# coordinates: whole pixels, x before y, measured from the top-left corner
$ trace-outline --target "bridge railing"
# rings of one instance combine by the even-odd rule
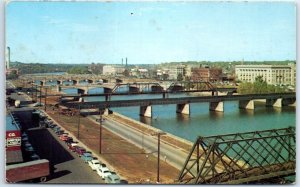
[[[295,174],[295,161],[296,157],[295,144],[295,128],[289,127],[291,128],[278,129],[225,135],[205,137],[199,137],[196,141],[179,175],[178,180],[183,183],[225,184],[240,184],[265,179]]]

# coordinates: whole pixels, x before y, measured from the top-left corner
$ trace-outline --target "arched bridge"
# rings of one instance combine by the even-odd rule
[[[295,174],[296,163],[295,128],[291,127],[290,128],[276,129],[260,131],[241,133],[205,137],[198,137],[191,150],[179,175],[178,180],[180,183],[199,184],[241,184],[258,181],[287,176]]]

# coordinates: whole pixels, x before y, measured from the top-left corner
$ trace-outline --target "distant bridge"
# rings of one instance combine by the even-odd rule
[[[155,82],[150,82],[128,83],[120,83],[116,84],[108,83],[100,85],[89,85],[83,86],[85,85],[69,86],[59,86],[57,91],[61,91],[62,88],[77,88],[78,90],[77,94],[81,94],[81,96],[107,96],[108,100],[111,95],[119,95],[142,94],[163,94],[164,99],[168,93],[172,93],[205,92],[210,92],[214,95],[218,95],[218,92],[225,92],[231,95],[237,92],[237,88],[231,87],[233,88],[216,88],[209,82],[200,81],[202,82],[172,82],[168,85],[163,85],[159,83]],[[104,94],[88,94],[88,91],[94,88],[103,88]],[[64,97],[70,97],[70,95],[65,95]]]
[[[79,108],[83,109],[94,108],[104,109],[116,107],[121,107],[140,106],[140,115],[150,117],[152,116],[152,105],[158,105],[177,104],[176,113],[190,114],[190,103],[194,103],[209,102],[209,110],[215,111],[224,112],[224,101],[239,101],[239,108],[254,110],[254,100],[261,99],[266,99],[266,106],[281,107],[284,105],[288,105],[295,104],[296,100],[296,93],[275,93],[271,94],[256,94],[221,96],[213,96],[191,97],[172,98],[150,99],[128,100],[107,101],[87,102],[64,102],[60,104],[70,108]]]
[[[193,146],[178,177],[178,182],[188,184],[244,184],[246,183],[288,176],[295,175],[296,163],[296,151],[295,128],[291,127],[290,128],[276,129],[260,131],[241,133],[203,137],[198,137]]]

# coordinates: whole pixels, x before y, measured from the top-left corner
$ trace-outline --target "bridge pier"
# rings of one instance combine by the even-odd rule
[[[163,95],[163,99],[168,98],[168,93],[165,93],[164,91]]]
[[[189,115],[190,113],[190,104],[177,104],[176,107],[176,113],[179,113]]]
[[[73,85],[77,85],[79,82],[80,81],[74,80],[72,80]]]
[[[239,103],[239,108],[242,109],[254,110],[255,106],[254,105],[254,100],[240,100]]]
[[[223,102],[210,102],[209,110],[214,111],[220,112],[224,112],[224,106]]]
[[[57,85],[56,87],[56,91],[59,92],[61,92],[61,86]]]
[[[112,89],[105,87],[103,87],[104,91],[104,93],[112,93]]]
[[[150,117],[151,119],[152,115],[152,106],[148,105],[150,106],[140,106],[140,116]]]
[[[87,92],[83,89],[78,88],[77,91],[78,94],[85,94]]]
[[[103,115],[107,116],[113,112],[107,108],[105,109],[104,110],[104,111]]]
[[[282,106],[282,98],[277,98],[279,99],[266,99],[266,106],[271,106],[281,108]]]
[[[106,94],[105,97],[105,101],[110,101],[111,99],[111,95]]]

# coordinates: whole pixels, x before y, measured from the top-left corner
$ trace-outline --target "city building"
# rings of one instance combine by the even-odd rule
[[[213,68],[205,67],[201,67],[199,68],[192,68],[192,73],[191,80],[196,81],[207,81],[211,82],[220,81],[222,78],[222,69],[220,68]]]
[[[103,75],[115,75],[119,76],[123,75],[124,71],[125,71],[125,67],[122,65],[104,65],[103,68]]]
[[[116,71],[114,66],[110,65],[104,65],[103,68],[103,75],[115,75]]]
[[[236,65],[235,68],[235,72],[237,80],[248,82],[254,82],[257,77],[261,76],[263,80],[267,82],[268,84],[279,85],[295,85],[296,81],[296,65],[292,63],[291,64],[285,65]]]

